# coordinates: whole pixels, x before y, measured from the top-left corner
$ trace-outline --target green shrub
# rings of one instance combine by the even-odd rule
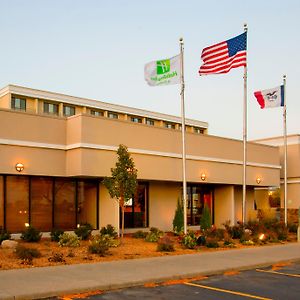
[[[21,236],[21,240],[22,239],[27,242],[36,242],[40,241],[42,235],[39,230],[30,225],[31,226],[26,227],[26,229],[22,232]]]
[[[164,252],[174,252],[175,250],[174,246],[174,242],[166,235],[159,239],[157,247],[157,251]]]
[[[288,228],[289,232],[293,233],[297,233],[298,225],[295,223],[288,223]]]
[[[159,239],[163,234],[164,233],[157,228],[153,227],[152,228],[151,226],[150,231],[147,235],[145,239],[148,242],[157,242]]]
[[[10,233],[6,230],[1,227],[0,228],[0,243],[1,245],[2,241],[7,240],[9,240],[11,237]]]
[[[233,239],[240,239],[244,233],[244,226],[241,224],[237,224],[239,225],[235,225],[229,228],[229,233]]]
[[[175,234],[179,234],[183,232],[184,228],[184,217],[183,208],[180,200],[178,198],[177,205],[177,209],[176,207],[175,215],[173,221],[173,230]]]
[[[200,229],[202,230],[206,230],[210,228],[212,224],[211,223],[211,215],[209,206],[206,203],[204,206],[202,215],[200,219]]]
[[[117,238],[118,236],[118,234],[115,228],[116,227],[114,227],[110,224],[109,223],[106,227],[102,227],[100,230],[100,234],[103,235],[108,235],[113,238]]]
[[[20,259],[25,263],[27,264],[31,264],[33,259],[33,258],[37,258],[41,257],[41,254],[39,250],[38,249],[30,248],[25,247],[21,245],[18,245],[15,250],[15,252],[16,256]]]
[[[147,233],[141,230],[136,231],[134,234],[133,232],[133,237],[138,239],[141,238],[139,239],[144,239],[147,235]]]
[[[275,222],[272,227],[271,230],[274,230],[278,236],[278,240],[283,241],[287,240],[288,236],[288,228],[285,224],[284,222]]]
[[[110,246],[111,246],[113,238],[107,234],[105,235],[101,234],[101,235],[94,236],[90,243],[88,247],[88,252],[93,254],[97,254],[103,257],[103,256],[107,255]]]
[[[227,231],[225,231],[224,236],[224,240],[223,245],[226,247],[235,247],[234,243],[231,237]]]
[[[48,258],[48,261],[51,262],[59,262],[64,263],[66,262],[64,258],[64,255],[61,253],[53,253],[53,255]]]
[[[204,246],[206,243],[206,237],[204,235],[200,235],[197,239],[196,242],[198,246]]]
[[[58,244],[61,247],[79,247],[80,245],[80,239],[77,235],[66,233],[64,233],[61,235],[60,236]]]
[[[183,246],[189,249],[194,249],[196,247],[197,243],[197,238],[194,232],[190,230],[188,230],[187,234],[183,236],[182,241],[181,239],[181,243],[183,244]]]
[[[51,240],[52,241],[58,242],[60,237],[60,235],[64,234],[64,231],[60,229],[52,229],[51,234],[50,232]]]
[[[240,238],[240,242],[242,243],[246,241],[252,240],[252,238],[251,234],[252,234],[251,230],[247,229],[245,229],[242,234]]]
[[[205,235],[206,237],[210,237],[215,238],[219,240],[222,240],[224,237],[225,231],[226,233],[225,229],[219,228],[214,227],[216,226],[212,226],[205,231]]]
[[[91,224],[87,223],[84,224],[80,224],[80,226],[79,227],[74,230],[76,231],[74,231],[77,236],[83,240],[88,240],[92,232],[93,228]]]
[[[218,240],[217,238],[211,237],[207,237],[206,240],[206,247],[209,248],[217,248],[219,247]]]

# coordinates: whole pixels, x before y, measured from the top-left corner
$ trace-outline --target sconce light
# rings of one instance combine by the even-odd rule
[[[207,174],[203,173],[201,175],[201,180],[204,181],[206,180],[206,175]]]
[[[30,224],[28,223],[26,223],[24,224],[26,228],[30,226]]]
[[[262,180],[260,177],[257,177],[256,180],[257,184],[260,184]]]
[[[24,169],[24,165],[21,163],[17,163],[15,166],[15,167],[18,172],[22,172]]]

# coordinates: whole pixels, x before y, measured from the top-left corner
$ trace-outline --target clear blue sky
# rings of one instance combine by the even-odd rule
[[[242,139],[243,83],[243,68],[235,69],[225,75],[198,76],[198,69],[201,63],[200,56],[202,48],[235,36],[243,32],[243,23],[248,23],[248,136],[251,139],[282,135],[282,108],[260,110],[252,91],[274,87],[281,84],[283,74],[287,75],[288,134],[300,133],[300,106],[297,93],[299,89],[300,43],[300,0],[276,1],[231,1],[207,1],[171,0],[157,1],[129,0],[125,1],[85,0],[54,0],[50,1],[30,0],[0,0],[1,17],[0,22],[1,52],[0,59],[0,87],[10,83],[34,88],[47,90],[176,115],[180,115],[180,105],[179,86],[149,87],[144,80],[143,68],[145,63],[153,60],[171,57],[179,53],[178,38],[182,36],[185,42],[186,117],[209,122],[209,134],[233,138]]]

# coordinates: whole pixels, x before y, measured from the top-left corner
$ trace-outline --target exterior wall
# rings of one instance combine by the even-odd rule
[[[291,183],[287,185],[287,208],[290,209],[296,209],[300,208],[300,183]],[[281,207],[284,207],[284,187],[282,183],[281,188]]]
[[[9,94],[7,94],[1,97],[0,98],[0,108],[10,109],[11,107],[11,95]]]
[[[101,228],[110,224],[116,228],[118,231],[119,227],[119,206],[117,201],[113,199],[111,199],[109,194],[106,188],[101,184],[100,185],[100,189],[99,216],[99,228]]]
[[[215,188],[215,195],[214,193],[215,200],[214,204],[215,210],[214,215],[215,219],[214,222],[217,227],[221,227],[223,223],[224,223],[230,219],[233,224],[235,220],[235,216],[234,214],[235,210],[234,195],[234,187],[232,186],[219,186]]]
[[[177,201],[181,194],[181,189],[180,184],[164,182],[150,182],[149,187],[149,227],[156,227],[160,229],[165,231],[169,231],[173,229],[173,220],[177,204]]]
[[[255,200],[254,193],[254,188],[252,187],[247,187],[246,194],[246,221],[247,221],[251,219],[255,219],[257,217],[257,213],[254,209],[254,198]],[[242,221],[242,204],[243,194],[242,187],[240,186],[235,186],[234,188],[235,208],[235,222]]]

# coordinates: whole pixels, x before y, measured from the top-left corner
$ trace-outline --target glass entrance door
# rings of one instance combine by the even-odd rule
[[[188,190],[187,188],[188,193],[187,210],[187,221],[188,225],[192,226],[195,225],[200,225],[200,219],[202,215],[204,207],[205,204],[209,207],[211,214],[211,218],[213,214],[213,200],[212,202],[213,196],[213,190],[209,186],[197,185],[191,185],[193,186],[188,186]]]

